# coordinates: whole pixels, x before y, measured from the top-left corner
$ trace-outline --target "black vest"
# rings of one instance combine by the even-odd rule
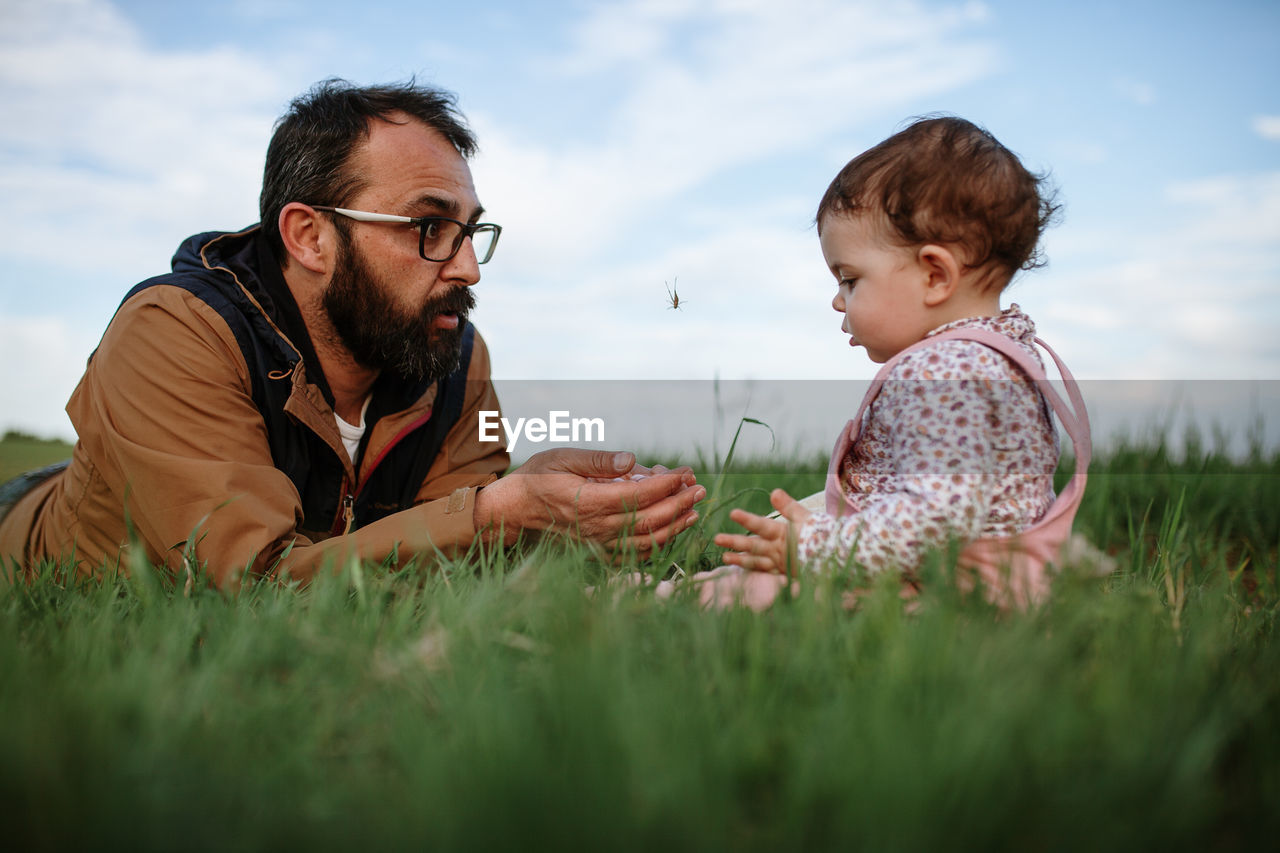
[[[167,285],[180,287],[213,309],[229,325],[250,372],[253,399],[265,423],[273,463],[290,478],[300,495],[304,516],[299,530],[313,540],[343,531],[346,500],[354,512],[352,530],[411,506],[446,437],[461,415],[466,391],[466,379],[474,342],[474,326],[464,324],[460,366],[440,381],[430,417],[399,434],[359,485],[347,482],[344,461],[324,439],[288,414],[284,407],[293,389],[291,375],[301,352],[309,383],[316,384],[332,406],[332,399],[300,315],[275,261],[256,227],[237,234],[206,233],[188,239],[173,258],[173,272],[141,282],[126,295],[125,301],[148,287]],[[428,391],[433,380],[412,380],[384,372],[375,383],[366,417],[367,430],[360,449],[362,455],[374,424],[382,417],[408,408]],[[286,341],[272,323],[288,335]]]

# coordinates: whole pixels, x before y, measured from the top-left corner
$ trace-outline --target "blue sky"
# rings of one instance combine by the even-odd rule
[[[291,97],[327,75],[370,83],[416,77],[456,92],[482,143],[473,170],[482,201],[505,230],[498,255],[484,270],[474,318],[491,345],[496,376],[507,379],[866,378],[875,369],[842,335],[810,218],[824,187],[846,161],[922,112],[949,111],[983,124],[1035,169],[1050,169],[1067,208],[1045,242],[1050,266],[1016,282],[1010,291],[1081,378],[1280,380],[1280,4],[1270,3],[789,2],[339,3],[323,0],[207,0],[201,3],[86,0],[0,0],[0,383],[0,427],[71,436],[63,406],[115,305],[134,282],[164,271],[175,246],[191,232],[238,228],[255,221],[262,157],[273,121]],[[683,308],[668,310],[665,283],[677,280]]]

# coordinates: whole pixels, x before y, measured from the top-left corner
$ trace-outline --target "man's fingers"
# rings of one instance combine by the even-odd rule
[[[678,534],[688,529],[696,523],[699,517],[697,513],[691,511],[682,514],[665,525],[650,532],[624,528],[616,539],[605,543],[605,547],[612,551],[624,552],[631,550],[644,554],[664,545]]]
[[[634,453],[574,448],[562,448],[537,454],[529,460],[540,473],[557,471],[570,473],[586,478],[613,478],[626,474],[635,464],[636,459]]]
[[[682,472],[682,482],[687,486],[697,485],[697,477],[689,466],[682,466],[677,469],[672,469],[660,464],[656,464],[651,467],[635,464],[625,476],[625,479],[637,480],[644,479],[648,477],[665,475],[675,471]]]
[[[672,470],[658,464],[651,468],[638,464],[634,453],[623,451],[599,451],[576,448],[563,448],[534,455],[530,462],[545,454],[545,459],[540,459],[536,467],[579,475],[587,479],[600,479],[606,481],[634,474],[634,481],[638,482],[670,474],[680,474],[678,479],[688,486],[696,484],[696,477],[687,465]]]
[[[688,507],[705,497],[706,487],[696,486],[691,487],[687,479],[692,476],[692,470],[686,466],[661,474],[655,474],[640,481],[633,483],[635,503],[621,508],[625,511],[634,509],[642,510],[673,495],[682,494],[689,500]],[[696,493],[697,497],[689,497]]]
[[[634,519],[633,531],[637,533],[649,533],[683,519],[687,520],[692,512],[695,519],[694,506],[706,496],[706,489],[700,485],[692,488],[684,488],[636,513],[630,513],[618,519],[621,524],[627,520]]]
[[[577,514],[584,519],[599,516],[606,516],[638,512],[686,488],[684,477],[688,469],[683,468],[664,474],[644,477],[638,480],[624,480],[605,482],[592,482],[584,484],[577,496]],[[701,489],[701,495],[705,497],[705,487],[696,487]]]
[[[644,479],[637,483],[593,484],[583,489],[578,515],[585,521],[597,517],[602,527],[620,529],[629,524],[638,532],[648,532],[668,523],[673,519],[685,513],[706,496],[706,490],[704,486],[685,487],[679,472]]]
[[[616,513],[611,515],[592,515],[583,511],[578,521],[563,522],[555,526],[560,532],[576,539],[596,542],[610,552],[620,554],[631,552],[643,555],[662,545],[697,522],[699,514],[691,508],[705,495],[705,489],[699,486],[692,489],[685,489],[639,512]]]

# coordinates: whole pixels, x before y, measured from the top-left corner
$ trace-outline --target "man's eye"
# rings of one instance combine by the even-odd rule
[[[421,226],[423,235],[426,239],[435,239],[439,236],[440,228],[440,223],[436,221],[424,221]]]

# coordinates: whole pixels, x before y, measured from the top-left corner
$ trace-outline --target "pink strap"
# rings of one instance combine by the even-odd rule
[[[1078,467],[1087,467],[1091,459],[1091,431],[1087,411],[1076,381],[1059,357],[1042,339],[1037,337],[1033,340],[1050,355],[1062,376],[1065,389],[1070,400],[1070,406],[1053,387],[1042,366],[1019,345],[1006,335],[983,329],[955,329],[926,339],[920,343],[899,353],[898,357],[915,348],[935,341],[953,339],[971,340],[997,350],[1012,361],[1030,377],[1055,412],[1072,440]]]
[[[856,415],[839,434],[829,467],[827,481],[827,510],[836,516],[843,515],[844,503],[837,483],[839,459],[858,436],[867,408],[878,396],[894,367],[909,354],[944,340],[970,340],[984,345],[1005,355],[1031,379],[1055,413],[1072,440],[1076,461],[1075,474],[1062,495],[1078,501],[1078,494],[1083,492],[1084,480],[1092,455],[1091,428],[1086,407],[1076,381],[1056,352],[1037,336],[1033,341],[1050,355],[1060,373],[1070,404],[1055,389],[1039,362],[1008,336],[985,329],[959,328],[933,335],[902,350],[887,361],[877,373],[862,400]]]

